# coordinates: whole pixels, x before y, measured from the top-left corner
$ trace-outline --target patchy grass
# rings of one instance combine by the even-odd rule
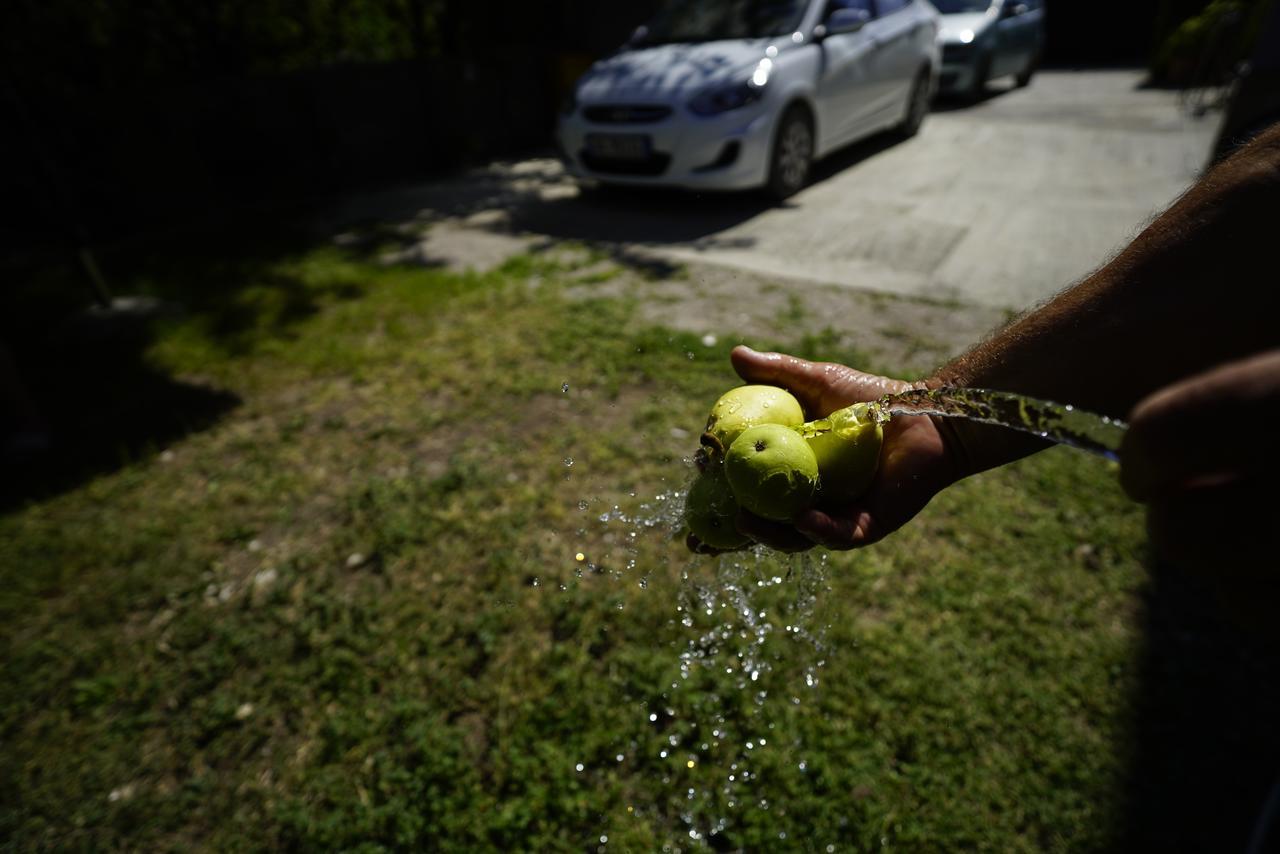
[[[168,321],[144,356],[153,369],[233,392],[241,404],[208,428],[0,517],[2,643],[0,833],[17,849],[110,848],[544,850],[869,850],[1075,850],[1105,847],[1116,833],[1135,651],[1141,517],[1122,497],[1106,464],[1057,451],[957,486],[908,529],[876,549],[789,566],[764,557],[737,565],[689,559],[664,523],[709,403],[734,381],[725,358],[736,337],[724,329],[710,348],[697,335],[637,324],[634,300],[589,291],[624,274],[595,257],[523,256],[484,276],[374,264],[355,250],[326,247],[283,251],[226,273],[237,285],[220,299],[201,289],[188,316]],[[821,358],[862,359],[821,329],[772,343]],[[140,291],[182,293],[182,264],[144,264],[129,284]]]

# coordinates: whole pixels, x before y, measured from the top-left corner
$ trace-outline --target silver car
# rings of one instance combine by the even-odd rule
[[[864,137],[891,128],[913,135],[926,115],[938,68],[937,13],[927,0],[675,0],[618,53],[595,64],[577,84],[560,117],[557,140],[570,173],[605,184],[653,185],[705,189],[765,188],[781,199],[805,186],[812,161]]]
[[[974,100],[981,97],[988,81],[1012,74],[1019,87],[1028,85],[1038,67],[1045,46],[1045,17],[1044,0],[932,0],[942,15],[942,67],[939,90],[943,92],[962,95]]]

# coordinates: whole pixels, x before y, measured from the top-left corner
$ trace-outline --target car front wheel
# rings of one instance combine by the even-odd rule
[[[804,187],[808,179],[814,152],[814,137],[811,122],[803,110],[793,106],[784,113],[775,136],[767,188],[769,194],[777,200],[783,200],[793,195]]]

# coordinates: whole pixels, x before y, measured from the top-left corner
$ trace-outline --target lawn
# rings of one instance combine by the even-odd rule
[[[641,271],[593,250],[562,246],[520,255],[485,275],[378,262],[376,231],[367,242],[313,243],[236,256],[236,247],[143,256],[116,280],[122,289],[182,297],[190,311],[162,322],[140,358],[148,373],[235,402],[164,441],[154,441],[1,515],[0,837],[13,849],[190,849],[639,851],[1072,850],[1107,848],[1119,831],[1135,682],[1141,665],[1142,513],[1123,498],[1110,465],[1061,449],[958,485],[909,528],[872,550],[791,561],[763,554],[718,561],[686,555],[672,527],[707,408],[734,381],[726,354],[742,337],[732,328],[682,331],[653,324],[642,311],[645,282],[694,286],[687,271]],[[901,371],[812,317],[789,335],[749,343]]]

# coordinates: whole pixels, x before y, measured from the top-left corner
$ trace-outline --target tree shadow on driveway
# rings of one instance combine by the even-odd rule
[[[336,213],[345,222],[387,219],[428,223],[438,220],[460,220],[469,227],[526,234],[556,242],[581,242],[609,251],[622,247],[679,247],[697,250],[750,248],[758,241],[750,235],[733,233],[740,226],[772,210],[804,207],[807,192],[897,145],[902,137],[886,132],[839,150],[814,165],[809,186],[797,196],[780,204],[755,191],[699,192],[668,188],[580,185],[567,175],[562,165],[550,157],[495,163],[447,181],[370,196]],[[415,239],[406,231],[405,242]]]

